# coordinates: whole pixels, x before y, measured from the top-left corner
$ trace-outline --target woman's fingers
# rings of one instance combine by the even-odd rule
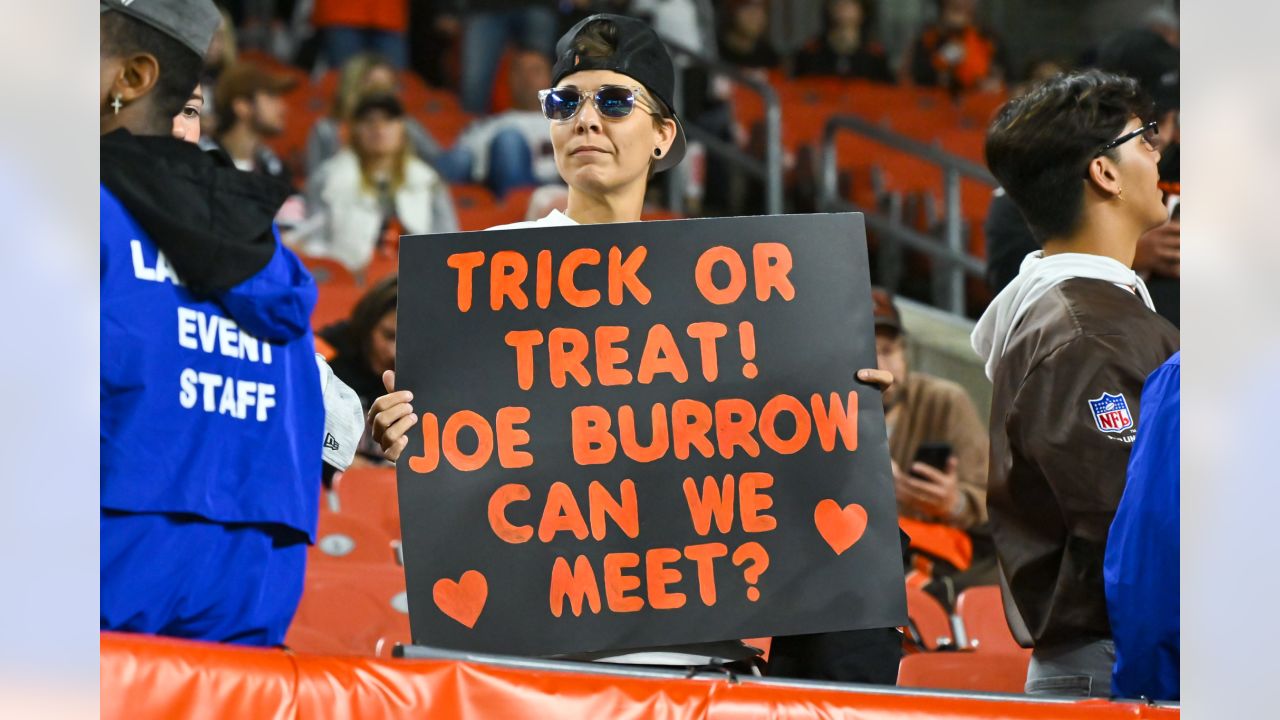
[[[383,453],[384,458],[392,462],[396,462],[407,446],[408,440],[407,436],[402,436],[393,444],[389,447],[384,448]]]
[[[407,446],[408,440],[407,433],[418,421],[417,415],[412,413],[403,417],[390,426],[383,435],[380,445],[384,450],[384,457],[390,460],[395,461]]]
[[[412,406],[407,402],[399,402],[375,413],[378,407],[371,408],[371,427],[372,435],[379,444],[386,448],[390,441],[384,439],[385,434],[396,422],[413,412]],[[385,399],[390,396],[385,396],[379,400]]]
[[[881,391],[886,390],[893,384],[894,380],[893,376],[890,372],[883,370],[874,368],[860,369],[856,374],[857,380],[878,386]]]
[[[369,411],[369,418],[371,422],[380,414],[397,407],[401,405],[408,405],[412,400],[412,394],[407,391],[400,391],[378,397],[372,404]],[[390,420],[398,419],[399,415],[394,418]]]

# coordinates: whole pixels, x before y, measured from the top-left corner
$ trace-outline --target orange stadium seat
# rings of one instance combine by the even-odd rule
[[[939,128],[936,134],[936,139],[944,150],[979,164],[985,164],[985,128],[972,128],[950,126]]]
[[[395,467],[354,467],[334,477],[334,489],[337,499],[337,512],[344,515],[353,516],[374,524],[392,538],[400,538],[400,526],[396,472]]]
[[[960,110],[963,122],[968,126],[984,129],[994,117],[997,110],[1009,99],[1008,94],[1003,92],[974,92],[963,95],[960,100]]]
[[[336,95],[340,79],[340,71],[336,69],[331,69],[326,71],[318,77],[312,80],[312,89],[313,93],[330,103]]]
[[[286,645],[298,651],[339,655],[388,656],[395,643],[409,643],[410,633],[403,569],[395,565],[339,567],[312,565],[308,567],[302,599],[285,641]]]
[[[396,533],[390,533],[375,521],[349,514],[331,511],[322,503],[317,532],[317,542],[308,552],[308,566],[360,565],[394,565],[397,561],[397,552],[394,545]]]
[[[501,202],[507,212],[519,214],[517,220],[523,220],[528,211],[531,198],[536,190],[534,187],[525,187],[509,190],[501,200]]]
[[[651,207],[645,207],[642,212],[642,220],[647,221],[656,221],[686,219],[685,215],[665,208]]]
[[[907,586],[906,593],[908,615],[919,635],[925,649],[935,650],[952,642],[953,638],[950,620],[947,612],[938,600],[923,590],[913,586]]]
[[[398,247],[395,252],[384,250],[375,252],[363,272],[364,286],[368,288],[388,276],[398,273]]]
[[[455,183],[448,186],[457,210],[467,209],[477,206],[489,205],[499,202],[486,185],[472,183]]]
[[[341,263],[331,258],[317,257],[299,254],[299,258],[312,274],[318,285],[356,285],[355,276]]]
[[[733,83],[731,93],[731,100],[735,121],[748,133],[759,123],[763,122],[765,111],[765,106],[762,98],[753,90],[745,86]]]
[[[1030,651],[1019,646],[1007,624],[1000,587],[994,585],[967,588],[957,598],[956,608],[957,614],[962,622],[971,648],[978,653],[998,653],[1029,656]]]
[[[320,284],[317,303],[312,315],[311,323],[313,330],[320,330],[327,326],[348,318],[365,290],[353,284]]]
[[[897,685],[904,687],[1010,693],[1024,693],[1029,655],[986,654],[971,652],[908,653],[901,660]]]

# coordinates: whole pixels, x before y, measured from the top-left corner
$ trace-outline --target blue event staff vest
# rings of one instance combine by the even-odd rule
[[[100,188],[101,358],[100,383],[101,507],[132,512],[189,513],[220,523],[275,523],[297,529],[314,541],[319,501],[324,410],[309,320],[318,293],[313,279],[295,255],[281,244],[277,231],[274,257],[255,276],[211,298],[199,299],[189,292],[143,229],[107,189]]]

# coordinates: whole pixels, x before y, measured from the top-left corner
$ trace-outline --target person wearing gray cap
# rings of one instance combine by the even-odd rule
[[[220,15],[209,0],[105,0],[100,3],[101,62],[100,317],[102,351],[100,377],[100,628],[256,645],[280,644],[301,596],[307,546],[315,536],[323,456],[336,463],[349,462],[354,442],[331,441],[326,434],[324,398],[341,387],[322,383],[308,320],[316,300],[316,285],[297,257],[281,244],[272,218],[289,190],[273,179],[237,171],[226,157],[209,154],[175,136],[173,124],[197,84],[202,55],[218,25]],[[358,414],[345,422],[359,430]]]
[[[170,128],[172,119],[182,108],[198,81],[204,55],[218,26],[220,15],[215,5],[207,0],[100,0],[102,50],[100,64],[102,78],[100,98],[101,133],[128,126],[137,134],[162,134],[161,130]]]

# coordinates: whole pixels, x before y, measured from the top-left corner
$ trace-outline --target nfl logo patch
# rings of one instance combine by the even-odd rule
[[[1109,393],[1104,393],[1101,397],[1088,401],[1098,429],[1107,433],[1119,433],[1133,427],[1133,421],[1123,394],[1114,395]]]

